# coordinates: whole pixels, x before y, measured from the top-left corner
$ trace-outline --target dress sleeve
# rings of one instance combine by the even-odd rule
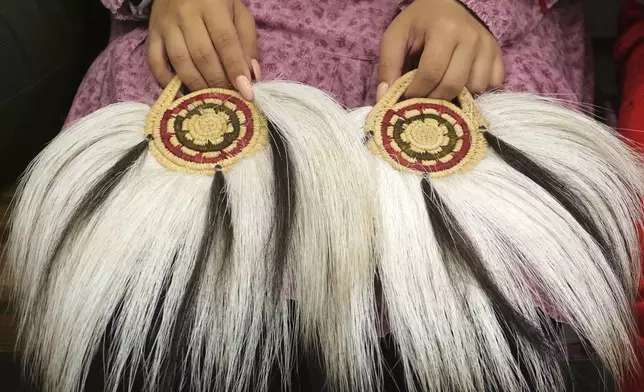
[[[502,47],[511,44],[538,25],[543,17],[559,0],[455,0],[462,4],[483,24],[488,28]],[[398,0],[399,8],[403,9],[415,0]]]
[[[558,0],[458,0],[464,5],[484,24],[485,24],[498,41],[501,46],[509,45],[526,34],[539,24],[545,14],[556,4]]]
[[[147,19],[149,16],[149,12],[150,6],[153,0],[101,0],[105,7],[111,11],[114,17],[119,20],[136,20]]]

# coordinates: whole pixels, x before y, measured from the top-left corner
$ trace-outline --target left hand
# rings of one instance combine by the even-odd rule
[[[500,87],[504,79],[504,73],[501,48],[492,35],[458,0],[416,0],[395,18],[385,33],[382,41],[379,70],[379,76],[381,83],[378,88],[378,100],[382,97],[389,87],[402,75],[404,66],[408,56],[421,54],[417,72],[405,94],[406,98],[426,97],[449,100],[455,98],[465,86],[473,93],[482,93],[490,89]]]

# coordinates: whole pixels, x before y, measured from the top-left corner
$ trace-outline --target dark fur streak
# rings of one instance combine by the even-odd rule
[[[273,297],[276,301],[280,299],[283,283],[283,278],[290,245],[291,233],[295,218],[296,195],[295,188],[295,181],[292,175],[294,171],[288,148],[279,132],[269,120],[268,125],[270,146],[272,154],[272,164],[274,176],[274,183],[275,205],[272,232],[274,236],[273,271]]]
[[[433,187],[429,179],[425,177],[420,181],[428,215],[433,228],[434,234],[445,260],[457,264],[448,266],[448,268],[458,268],[469,272],[476,280],[481,288],[490,300],[497,317],[501,323],[505,323],[521,337],[539,351],[544,352],[551,352],[551,348],[538,327],[534,325],[519,313],[497,286],[484,265],[480,255],[473,243],[443,200]]]
[[[46,302],[44,297],[48,291],[52,273],[56,266],[61,252],[69,239],[86,225],[91,217],[105,202],[124,177],[147,149],[149,141],[145,140],[128,150],[103,176],[90,190],[88,190],[65,226],[59,239],[47,263],[41,276],[39,299],[36,303],[44,303]]]
[[[610,240],[603,235],[601,230],[595,223],[588,211],[584,207],[583,201],[553,173],[542,166],[514,147],[488,132],[484,133],[488,143],[498,156],[502,158],[509,166],[518,171],[546,191],[565,208],[568,212],[595,241],[600,247],[606,259],[621,282],[626,282],[626,278],[617,263],[617,252]]]
[[[205,274],[213,249],[218,243],[219,237],[223,240],[222,257],[218,258],[222,264],[216,267],[218,271],[217,279],[222,281],[230,257],[234,236],[224,174],[218,170],[213,177],[204,233],[201,239],[199,250],[177,314],[177,322],[174,327],[172,333],[170,355],[164,365],[165,370],[162,382],[162,390],[177,390],[177,375],[181,384],[185,382],[184,375],[186,370],[183,365],[183,361],[188,355],[190,331],[196,319],[196,305],[202,278]]]

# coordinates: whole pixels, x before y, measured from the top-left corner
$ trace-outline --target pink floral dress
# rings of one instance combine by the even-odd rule
[[[379,49],[382,34],[407,1],[395,0],[244,0],[256,19],[263,78],[299,81],[323,89],[349,108],[373,104],[375,100]],[[584,31],[583,11],[579,0],[462,0],[464,4],[486,24],[503,48],[506,74],[505,90],[526,91],[549,95],[568,100],[573,107],[592,102],[593,81]],[[152,0],[143,0],[137,7],[124,0],[101,0],[113,14],[112,41],[90,68],[79,90],[67,121],[73,121],[109,104],[122,101],[153,103],[161,89],[148,68],[146,43],[148,10]]]

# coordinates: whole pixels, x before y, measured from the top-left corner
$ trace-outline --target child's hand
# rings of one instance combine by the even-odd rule
[[[456,0],[415,0],[411,5],[398,15],[385,33],[381,47],[380,68],[379,72],[381,83],[378,89],[378,99],[382,96],[393,82],[401,76],[407,56],[422,53],[417,73],[404,96],[409,97],[429,97],[450,100],[457,96],[464,86],[474,93],[481,93],[491,88],[499,87],[503,83],[504,74],[501,49],[495,39],[483,25],[462,5]]]
[[[211,87],[228,88],[232,85],[248,100],[252,100],[252,91],[250,83],[250,67],[254,69],[255,77],[259,78],[258,52],[256,41],[254,18],[240,0],[155,0],[152,7],[149,34],[149,63],[153,74],[163,86],[167,85],[174,76],[167,59],[182,81],[190,90],[195,91]]]

